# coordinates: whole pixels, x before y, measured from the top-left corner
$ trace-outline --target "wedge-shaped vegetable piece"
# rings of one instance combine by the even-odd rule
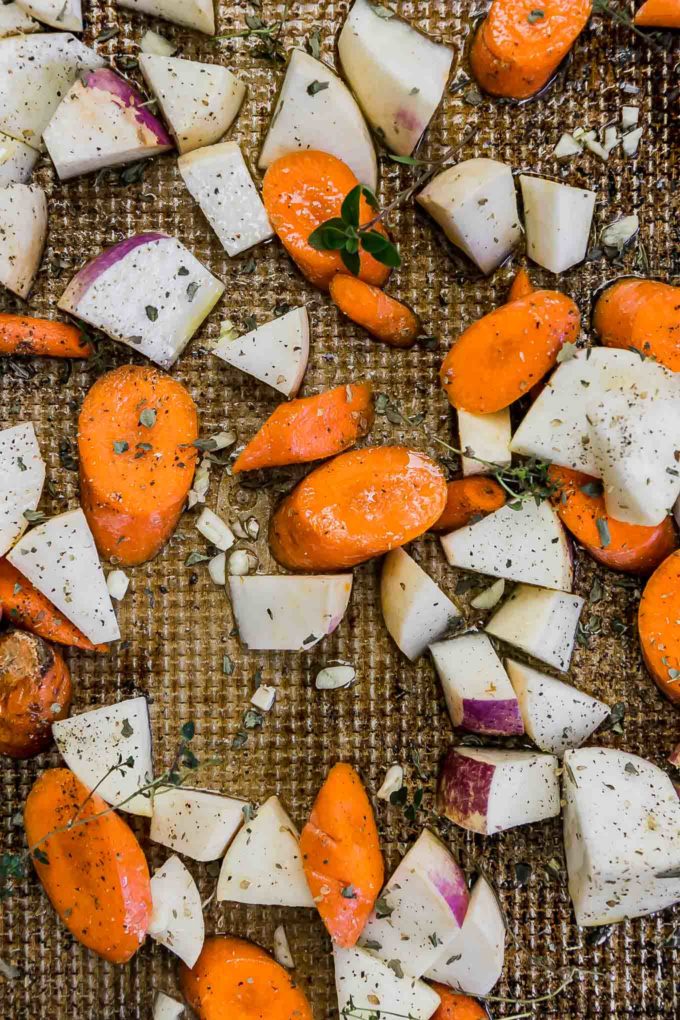
[[[157,788],[154,795],[150,835],[152,840],[195,860],[202,861],[212,861],[221,858],[243,822],[246,802],[206,790],[169,786]]]
[[[596,192],[537,177],[520,175],[520,183],[523,197],[527,248],[529,256],[539,265],[554,273],[561,273],[582,261],[586,255],[596,197]]]
[[[83,21],[81,0],[17,0],[17,5],[27,13],[47,25],[56,29],[79,32],[83,30]]]
[[[215,35],[215,21],[213,0],[116,0],[119,6],[152,16],[157,17],[191,28],[209,35]]]
[[[155,872],[151,879],[152,911],[148,932],[151,937],[174,953],[191,969],[202,951],[205,935],[205,928],[200,894],[192,875],[177,856],[171,856],[160,869]]]
[[[646,667],[661,691],[675,704],[680,704],[680,629],[677,622],[680,617],[680,551],[676,551],[667,557],[648,580],[640,601],[638,617],[638,632],[641,650]]]
[[[505,923],[496,894],[484,877],[479,877],[473,887],[463,925],[459,936],[443,947],[439,946],[439,956],[425,976],[430,979],[471,995],[488,995],[500,978],[504,964],[506,930]]]
[[[245,96],[246,86],[224,66],[148,54],[140,54],[140,69],[149,88],[157,98],[162,112],[182,154],[217,142],[227,131],[235,119]]]
[[[440,679],[451,719],[454,725],[472,732],[503,735],[522,734],[524,730],[519,704],[511,683],[488,637],[481,633],[470,633],[451,640],[433,644],[430,649],[435,666]]]
[[[24,532],[28,524],[24,511],[35,511],[39,502],[45,479],[45,467],[32,423],[27,422],[0,431],[0,462],[2,469],[0,476],[0,556],[4,554]]]
[[[258,810],[253,818],[247,820],[232,842],[224,858],[217,886],[217,899],[241,903],[314,908],[314,903],[304,874],[299,844],[299,833],[276,796],[271,796]]]
[[[268,131],[259,159],[259,168],[266,169],[279,157],[298,150],[317,150],[331,154],[347,164],[361,183],[375,191],[377,183],[377,158],[371,137],[358,105],[346,85],[328,66],[300,49],[294,49],[291,54],[282,88],[272,114]]]
[[[26,298],[31,289],[41,261],[47,232],[47,200],[42,188],[15,183],[0,188],[0,283],[21,298]]]
[[[564,672],[568,670],[573,652],[578,622],[585,600],[574,594],[520,584],[496,612],[486,626],[487,633],[520,649],[540,660]]]
[[[558,774],[558,760],[555,756],[524,751],[460,747],[450,748],[439,775],[439,806],[443,815],[463,828],[486,835],[560,815],[560,796]]]
[[[8,554],[7,559],[87,637],[96,644],[119,640],[120,633],[93,538],[83,511],[78,509],[54,517],[35,527],[21,538]]]
[[[33,19],[19,3],[15,2],[0,3],[0,39],[11,36],[40,31],[40,27],[39,23]]]
[[[610,706],[571,686],[514,660],[506,659],[505,666],[517,696],[527,734],[541,750],[561,756],[565,750],[580,746],[604,721],[610,714]]]
[[[511,439],[511,424],[509,407],[496,412],[487,414],[475,414],[462,410],[457,411],[460,445],[461,449],[470,451],[477,459],[467,456],[462,456],[462,468],[464,476],[493,473],[494,468],[489,465],[507,466],[511,463],[510,443]]]
[[[352,574],[301,576],[269,575],[232,576],[228,579],[233,609],[241,640],[250,650],[308,650],[337,629],[347,609],[352,588]]]
[[[184,1015],[185,1009],[183,1004],[162,992],[158,991],[154,1000],[153,1015],[153,1020],[179,1020]]]
[[[413,662],[420,657],[432,641],[440,637],[460,614],[457,608],[432,579],[401,547],[388,552],[383,564],[380,593],[383,618],[388,631],[402,652]]]
[[[300,306],[236,339],[231,339],[229,335],[224,336],[213,349],[212,353],[234,367],[251,375],[289,397],[296,396],[305,372],[309,355],[309,321],[306,306]]]
[[[370,1015],[386,1019],[394,1015],[408,1017],[412,1020],[429,1020],[437,1010],[440,1000],[436,992],[424,982],[411,977],[401,977],[387,964],[373,953],[359,947],[345,948],[334,946],[335,979],[340,1016],[351,1015],[351,1011],[359,1011],[361,1015]]]
[[[453,58],[453,49],[436,42],[393,13],[385,17],[367,0],[355,0],[338,39],[338,50],[343,71],[372,128],[392,151],[401,155],[410,155],[437,110],[446,88]]]
[[[34,167],[39,157],[39,151],[20,141],[0,132],[0,188],[12,183],[26,184],[30,179]],[[3,9],[0,4],[0,13]]]
[[[514,180],[511,167],[501,162],[484,157],[468,160],[447,169],[428,183],[418,196],[417,200],[442,228],[450,241],[459,248],[488,276],[509,254],[519,242],[521,231]]]
[[[224,292],[224,285],[207,270],[179,240],[160,233],[143,233],[129,238],[104,251],[83,267],[73,279],[59,301],[59,307],[101,330],[113,339],[127,344],[164,368],[171,367]]]
[[[94,789],[108,803],[130,813],[150,817],[152,813],[152,802],[150,792],[134,794],[153,781],[150,721],[146,697],[137,697],[54,722],[52,729],[55,742],[67,765],[81,782],[90,789]]]
[[[236,142],[227,142],[219,145],[213,145],[180,157],[178,164],[179,170],[190,193],[197,202],[227,253],[232,257],[272,237],[273,231],[257,189],[254,184],[240,148]]]
[[[361,944],[370,947],[392,966],[396,960],[402,972],[416,978],[424,974],[437,959],[442,944],[448,944],[459,934],[467,911],[469,896],[465,875],[443,842],[426,829],[406,854],[382,891],[378,907],[368,920],[361,936]]]
[[[564,800],[564,838],[570,893],[578,924],[586,926],[605,925],[658,911],[680,900],[680,801],[669,776],[655,765],[635,755],[609,748],[585,748],[565,752],[563,780]]]
[[[561,590],[569,590],[573,579],[573,566],[569,542],[557,515],[550,505],[544,501],[537,506],[534,500],[526,499],[518,509],[508,504],[478,522],[456,530],[442,537],[442,545],[449,563],[453,566],[493,576]]]

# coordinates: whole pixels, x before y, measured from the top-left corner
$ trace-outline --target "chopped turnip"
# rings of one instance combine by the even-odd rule
[[[153,780],[150,722],[146,697],[137,697],[82,713],[53,723],[52,730],[55,742],[67,765],[87,788],[96,791],[106,802],[132,814],[150,817],[152,813],[151,791],[135,794]]]
[[[232,842],[224,858],[217,885],[217,899],[250,904],[314,908],[314,902],[304,874],[297,830],[276,796],[271,796],[258,810],[254,817],[247,820]]]
[[[16,2],[5,2],[0,4],[0,39],[11,36],[39,31],[41,26]]]
[[[610,706],[571,686],[514,660],[506,659],[505,666],[517,696],[527,734],[539,749],[561,756],[565,750],[580,746],[604,721],[610,715]]]
[[[420,193],[417,200],[430,214],[442,228],[451,242],[459,248],[488,276],[510,253],[520,240],[521,232],[514,180],[511,167],[495,160],[484,158],[475,158],[451,167],[435,177]]]
[[[577,595],[520,583],[487,624],[486,631],[491,635],[564,672],[568,670],[573,652],[579,618],[584,604],[584,599]]]
[[[255,245],[272,237],[273,232],[262,201],[253,181],[239,146],[235,141],[205,148],[181,157],[178,162],[178,167],[186,185],[229,255],[234,256]]]
[[[435,666],[441,682],[450,716],[454,725],[472,732],[504,735],[523,734],[524,728],[517,698],[509,679],[488,637],[481,633],[470,633],[448,641],[433,644],[430,649]]]
[[[330,153],[347,164],[361,183],[375,191],[377,183],[377,160],[374,145],[360,109],[346,85],[328,66],[300,49],[294,49],[291,54],[282,88],[272,113],[268,130],[259,159],[259,167],[265,169],[279,157],[298,150],[318,150]]]
[[[564,758],[563,788],[565,801],[564,816],[564,838],[570,893],[578,925],[587,926],[606,925],[658,911],[680,900],[680,801],[669,776],[655,765],[633,754],[608,748],[585,748],[566,752]]]
[[[509,407],[497,412],[488,414],[475,414],[461,410],[457,411],[460,445],[461,449],[470,451],[476,458],[462,456],[463,476],[492,473],[495,469],[489,465],[507,466],[511,463],[510,443],[511,439],[511,425]]]
[[[551,755],[522,751],[476,748],[459,746],[450,749],[442,767],[439,778],[439,806],[443,815],[463,828],[484,834],[491,834],[557,816],[560,812],[560,796],[558,774],[558,759]]]
[[[342,621],[348,605],[352,587],[352,574],[308,576],[268,575],[229,576],[229,586],[234,614],[242,643],[251,650],[309,650],[325,637],[333,633]]]
[[[233,338],[230,330],[226,331],[211,352],[234,367],[255,377],[288,397],[292,397],[297,394],[305,372],[309,355],[309,321],[306,306],[300,306],[240,337]]]
[[[413,662],[420,657],[431,642],[439,638],[460,615],[458,609],[426,572],[400,547],[391,551],[385,558],[382,569],[380,593],[383,618],[388,631],[401,651]]]
[[[83,30],[83,21],[81,0],[17,0],[18,6],[42,23],[59,30],[79,32]]]
[[[8,554],[7,559],[77,627],[94,643],[103,643],[120,639],[120,632],[93,537],[83,511],[79,508],[54,517],[38,525],[23,536]]]
[[[444,844],[426,828],[405,855],[383,889],[376,908],[367,921],[360,938],[362,945],[375,951],[378,956],[392,965],[396,961],[403,973],[418,978],[431,967],[439,955],[441,946],[450,942],[459,934],[466,914],[469,897],[465,874]]]
[[[44,142],[61,180],[161,154],[172,148],[172,141],[161,121],[151,112],[142,95],[125,80],[108,68],[86,72],[74,83],[43,132]]]
[[[505,922],[496,894],[484,877],[479,877],[471,892],[467,913],[459,936],[440,950],[438,958],[425,976],[430,979],[471,995],[487,995],[500,979],[504,962],[506,930]]]
[[[13,183],[0,188],[0,283],[21,298],[26,298],[31,289],[41,261],[47,233],[47,203],[45,193],[40,187]]]
[[[246,802],[210,791],[172,786],[158,788],[154,794],[150,836],[152,840],[197,861],[213,861],[221,858],[243,822]]]
[[[142,53],[140,57],[140,68],[149,88],[157,98],[161,110],[177,143],[180,154],[217,142],[227,131],[236,117],[245,96],[246,86],[226,68],[218,64],[209,64],[177,58]]]
[[[445,555],[452,566],[493,576],[563,590],[570,589],[573,578],[573,565],[569,542],[557,515],[546,500],[537,505],[533,499],[526,499],[518,509],[507,505],[478,522],[455,530],[441,539]]]
[[[561,273],[584,260],[587,249],[596,197],[596,192],[537,177],[520,175],[520,182],[523,198],[527,248],[529,256],[539,265],[554,273]]]
[[[140,42],[140,49],[142,53],[166,57],[172,56],[177,51],[177,46],[164,36],[150,29],[148,29],[144,34]]]
[[[372,128],[392,151],[401,155],[410,155],[438,108],[447,85],[453,58],[453,49],[438,43],[420,32],[409,23],[391,12],[389,17],[384,17],[369,0],[355,0],[338,39],[338,50],[343,71]]]
[[[154,17],[158,17],[210,35],[215,35],[214,0],[116,0],[119,6]]]
[[[113,339],[121,341],[165,368],[171,367],[223,293],[224,285],[207,270],[178,239],[159,233],[143,233],[129,238],[104,251],[84,266],[72,280],[59,302],[59,307],[101,330]]]
[[[37,149],[0,132],[0,187],[13,183],[20,183],[25,184],[29,181],[39,156]]]
[[[0,474],[0,557],[22,536],[28,524],[24,511],[35,511],[41,496],[45,478],[45,467],[32,422],[25,422],[0,431],[0,463],[2,467]]]
[[[179,1020],[184,1014],[185,1010],[183,1004],[162,992],[158,992],[155,997],[153,1011],[153,1020]]]
[[[171,856],[160,869],[155,872],[151,879],[152,915],[149,923],[148,934],[155,940],[178,956],[189,968],[193,967],[202,950],[205,936],[204,920],[200,894],[192,875],[177,856]]]
[[[425,982],[409,977],[402,976],[398,967],[384,962],[373,953],[359,947],[345,948],[334,946],[333,950],[338,1007],[341,1018],[355,1014],[389,1020],[393,1016],[407,1017],[411,1020],[428,1020],[436,1011],[441,1001],[439,995]]]

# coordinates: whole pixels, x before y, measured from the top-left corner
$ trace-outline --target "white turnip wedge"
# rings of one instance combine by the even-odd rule
[[[574,647],[578,623],[584,604],[584,599],[574,594],[520,584],[487,623],[486,630],[491,635],[564,672],[568,671]]]
[[[230,576],[228,580],[233,610],[241,641],[250,650],[310,650],[321,640],[335,631],[345,615],[352,588],[352,574],[310,576],[270,575]]]
[[[573,579],[573,563],[569,541],[556,513],[548,502],[544,501],[537,505],[533,499],[525,499],[519,508],[506,505],[478,522],[458,529],[440,538],[448,562],[453,566],[496,577],[563,590],[570,589]]]
[[[299,845],[299,833],[276,796],[271,796],[257,811],[254,817],[247,819],[228,849],[223,861],[217,885],[217,900],[251,904],[314,908],[314,902],[305,877]]]
[[[24,300],[30,292],[42,258],[47,232],[47,203],[44,191],[37,186],[12,183],[0,189],[0,284]]]
[[[198,204],[228,255],[232,257],[272,237],[273,231],[263,204],[240,148],[236,142],[228,142],[199,149],[178,159],[178,168],[189,191]]]
[[[164,19],[209,35],[215,35],[214,0],[116,0],[119,6],[129,9],[133,11]]]
[[[0,3],[0,39],[10,36],[39,31],[41,27],[37,21],[33,19],[19,3],[15,2]]]
[[[152,1020],[179,1020],[185,1013],[185,1009],[184,1004],[159,991],[156,995],[153,1008],[153,1016]]]
[[[39,151],[20,141],[0,132],[0,188],[12,183],[27,184],[39,157]]]
[[[360,945],[373,951],[391,966],[396,962],[403,973],[418,979],[433,965],[440,953],[441,946],[449,943],[460,934],[468,906],[469,896],[465,874],[442,841],[425,829],[403,858],[383,889],[378,905],[367,921],[360,937]]]
[[[79,32],[83,30],[83,21],[81,0],[17,0],[18,6],[42,23],[59,30]]]
[[[516,694],[488,636],[482,633],[470,633],[451,640],[431,645],[430,650],[444,693],[449,714],[454,725],[475,733],[501,735],[518,735],[525,731]]]
[[[37,510],[45,479],[45,464],[41,455],[33,424],[25,422],[0,431],[0,463],[2,467],[0,474],[0,557],[4,555],[26,530],[28,522],[24,512]]]
[[[564,840],[570,893],[578,925],[586,926],[606,925],[656,912],[680,901],[680,800],[669,776],[654,764],[635,755],[609,748],[584,748],[566,751],[564,758],[563,789],[565,801],[564,816]]]
[[[148,935],[179,957],[189,968],[193,967],[201,952],[205,937],[205,927],[200,893],[191,874],[179,858],[173,855],[151,877],[152,914],[149,924]]]
[[[373,1017],[377,1020],[390,1020],[394,1016],[407,1017],[411,1020],[428,1020],[436,1011],[441,1001],[435,990],[424,982],[410,977],[398,976],[396,967],[392,968],[373,953],[359,947],[345,948],[334,946],[333,951],[335,970],[335,980],[340,1017],[351,1016],[355,1013],[363,1017]]]
[[[83,512],[80,508],[49,519],[33,528],[20,539],[7,555],[7,559],[87,637],[95,644],[119,640],[120,632],[93,537]]]
[[[555,756],[524,751],[476,748],[459,746],[450,749],[443,764],[439,777],[439,809],[445,817],[465,829],[488,835],[521,825],[529,824],[560,815],[560,795],[558,775],[558,760]]]
[[[335,156],[347,164],[361,183],[375,191],[377,183],[377,159],[373,143],[359,106],[344,82],[325,64],[300,49],[294,49],[291,53],[284,81],[270,120],[269,129],[261,151],[258,166],[266,170],[278,157],[300,150],[320,150]]]
[[[246,86],[226,68],[218,64],[208,64],[176,58],[141,53],[139,62],[146,84],[156,97],[181,153],[211,145],[223,137],[235,119],[245,96]]]
[[[457,410],[460,448],[468,451],[478,459],[468,456],[462,456],[462,470],[464,476],[493,473],[494,468],[489,465],[505,466],[510,464],[512,456],[510,451],[511,425],[509,407],[497,412],[488,414],[475,414],[461,410]]]
[[[152,840],[195,860],[204,862],[217,860],[222,857],[244,820],[245,801],[228,797],[211,791],[175,786],[157,787],[154,796],[150,835]]]
[[[458,609],[433,580],[401,547],[389,552],[383,562],[380,591],[382,613],[386,628],[399,648],[413,662],[424,653],[430,643],[442,636],[454,620],[460,616]]]
[[[438,109],[447,85],[454,53],[452,48],[436,42],[390,11],[388,18],[380,13],[386,9],[365,0],[355,0],[338,39],[338,50],[343,72],[372,128],[392,151],[401,155],[410,155]]]
[[[309,321],[306,306],[300,306],[242,336],[233,338],[229,330],[223,335],[210,353],[289,397],[296,395],[302,382],[309,356]]]
[[[586,254],[596,199],[596,192],[537,177],[520,175],[520,182],[523,200],[527,248],[528,255],[536,263],[554,273],[560,273],[583,261]]]
[[[207,270],[178,239],[159,233],[143,233],[129,238],[104,251],[84,266],[73,279],[59,301],[59,308],[100,329],[110,337],[130,346],[164,368],[171,367],[222,295],[225,286]]]

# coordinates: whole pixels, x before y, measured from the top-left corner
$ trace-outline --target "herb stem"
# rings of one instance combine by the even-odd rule
[[[593,13],[605,15],[613,20],[629,29],[642,39],[653,49],[662,54],[666,53],[665,49],[657,43],[649,34],[642,31],[637,27],[629,16],[623,12],[616,6],[610,6],[607,0],[594,0],[593,5]]]

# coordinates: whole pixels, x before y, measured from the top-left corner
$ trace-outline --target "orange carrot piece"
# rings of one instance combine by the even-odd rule
[[[89,358],[93,353],[92,346],[77,328],[63,322],[10,314],[0,314],[0,355],[32,355],[65,358]]]
[[[432,525],[431,530],[437,532],[448,532],[463,527],[480,518],[501,508],[506,503],[506,495],[501,485],[493,479],[480,476],[471,476],[464,478],[456,479],[448,483],[446,504],[440,518]]]
[[[680,705],[680,629],[677,622],[680,617],[680,550],[667,557],[647,581],[640,603],[638,615],[638,631],[643,657],[648,670],[659,688],[672,703]]]
[[[334,942],[341,947],[354,947],[371,912],[384,880],[384,867],[374,815],[368,796],[357,772],[347,763],[338,763],[330,771],[316,798],[309,820],[301,834],[300,844],[306,878],[324,924]]]
[[[182,963],[179,977],[182,994],[201,1020],[313,1020],[312,1012],[306,997],[287,972],[266,952],[249,941],[229,936],[214,936],[206,939],[200,955],[192,970]]]
[[[453,407],[473,413],[491,413],[507,407],[526,393],[553,368],[562,345],[577,340],[581,318],[577,307],[571,299],[557,291],[539,290],[525,297],[501,306],[468,327],[461,335],[444,359],[440,374],[441,382]]]
[[[446,483],[440,468],[429,457],[402,447],[379,447],[348,452],[315,469],[280,503],[271,520],[269,536],[271,551],[280,564],[288,568],[308,571],[345,569],[405,544],[427,531],[442,513],[446,500]]]
[[[71,701],[72,687],[69,670],[60,653],[37,636],[13,629],[0,635],[0,753],[21,759],[31,757],[47,749],[52,741],[51,722],[67,717]]]
[[[520,268],[515,276],[508,295],[508,303],[515,301],[532,294],[536,292],[528,273],[524,268]]]
[[[114,963],[127,963],[144,941],[151,916],[151,892],[149,870],[143,851],[131,829],[96,793],[90,793],[69,769],[46,770],[35,782],[25,803],[24,824],[29,848],[38,847],[32,858],[37,874],[53,906],[66,926],[76,939],[103,958]],[[76,818],[88,821],[58,833]]]
[[[680,371],[680,288],[657,281],[631,278],[619,281],[605,290],[596,303],[593,316],[593,326],[605,346],[627,348],[638,351],[642,355],[650,356],[673,371]]]
[[[371,383],[341,385],[315,396],[285,402],[274,411],[236,460],[232,469],[234,474],[244,471],[308,462],[333,456],[352,446],[371,429],[374,419]]]
[[[468,996],[454,992],[446,986],[432,982],[432,988],[440,997],[441,1003],[431,1020],[488,1020],[488,1015],[485,1009],[474,999]]]
[[[361,326],[376,339],[395,347],[409,347],[413,345],[421,331],[421,325],[418,317],[408,306],[384,293],[379,287],[372,286],[355,277],[345,274],[337,274],[330,282],[330,296],[339,309],[350,319]]]
[[[263,199],[271,224],[291,257],[305,276],[319,288],[326,290],[336,273],[348,273],[338,251],[317,251],[307,241],[314,230],[327,220],[340,217],[342,203],[347,195],[359,182],[346,163],[329,154],[315,151],[303,151],[289,154],[278,159],[267,170],[263,184]],[[386,282],[391,270],[361,249],[360,279],[380,287]],[[362,194],[360,206],[360,225],[366,224],[376,215]],[[374,229],[386,234],[382,224],[378,223]]]
[[[635,25],[642,27],[675,28],[680,28],[680,0],[646,0],[636,13],[634,20]]]
[[[198,418],[194,401],[183,385],[157,369],[144,366],[126,365],[104,375],[92,386],[83,403],[79,419],[78,447],[80,460],[81,502],[100,553],[105,558],[129,566],[140,564],[155,556],[172,535],[183,509],[193,479],[197,454]]]

